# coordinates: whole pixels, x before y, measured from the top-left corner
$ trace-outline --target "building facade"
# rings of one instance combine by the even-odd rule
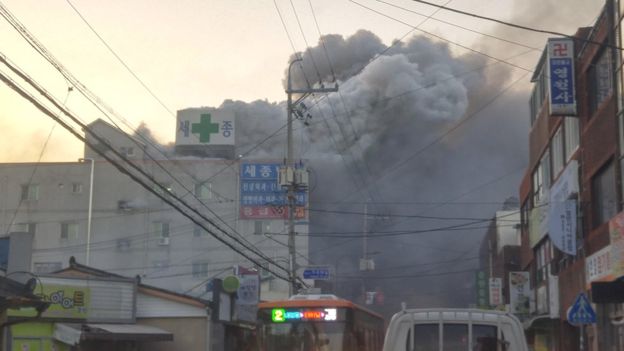
[[[533,77],[534,88],[531,98],[530,162],[520,187],[522,233],[521,238],[520,269],[530,275],[532,304],[529,315],[524,318],[529,340],[535,350],[624,350],[624,330],[618,323],[624,295],[608,303],[598,303],[601,298],[592,288],[592,284],[617,280],[623,275],[614,269],[624,263],[619,244],[617,221],[622,210],[622,139],[622,42],[620,25],[624,7],[623,2],[607,0],[593,27],[579,28],[571,38],[556,38],[572,43],[573,47],[550,41],[536,68]],[[556,57],[564,48],[570,50],[574,69],[573,82],[566,78],[565,83],[575,88],[569,106],[574,105],[575,111],[562,112],[558,99],[565,98],[562,80],[557,77],[563,67]],[[593,311],[596,315],[595,321],[589,318],[580,324],[575,318],[577,302],[581,294],[585,294],[593,303],[588,315]]]
[[[23,231],[34,234],[32,269],[36,274],[59,270],[72,256],[83,264],[127,276],[139,275],[148,284],[198,296],[205,294],[207,284],[211,278],[230,275],[234,266],[254,268],[254,264],[178,212],[163,200],[133,181],[90,147],[85,146],[84,158],[77,162],[0,164],[0,230],[5,233]],[[288,267],[287,237],[279,234],[287,233],[287,222],[282,218],[260,217],[242,218],[240,177],[242,165],[258,161],[251,160],[181,156],[171,152],[166,156],[153,152],[157,157],[146,154],[150,147],[103,121],[97,120],[88,127],[165,188],[156,189],[163,195],[176,194],[210,221],[203,221],[204,226],[224,238],[221,228],[249,247],[260,251],[283,267]],[[288,284],[263,271],[265,298],[284,297],[288,292]],[[296,237],[296,251],[307,257],[307,235]],[[295,225],[298,233],[307,233],[307,223],[304,218]],[[87,133],[87,138],[96,148],[106,149],[91,134]],[[263,261],[232,239],[226,239],[248,254]],[[270,264],[271,269],[283,273]]]

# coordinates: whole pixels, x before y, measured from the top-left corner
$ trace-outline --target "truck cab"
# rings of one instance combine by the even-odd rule
[[[383,351],[529,351],[522,324],[514,315],[505,312],[474,309],[404,309],[392,317],[387,329],[384,343]]]

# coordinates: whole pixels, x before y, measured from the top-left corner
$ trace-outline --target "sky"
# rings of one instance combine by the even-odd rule
[[[248,102],[259,100],[278,102],[285,100],[283,83],[284,73],[293,50],[304,51],[306,46],[318,46],[319,34],[338,34],[348,38],[362,28],[372,32],[388,45],[420,23],[424,17],[394,7],[390,4],[428,15],[436,11],[432,7],[405,0],[380,1],[360,0],[356,2],[396,19],[392,20],[350,1],[342,0],[177,1],[119,0],[98,1],[66,0],[5,0],[1,3],[77,78],[110,107],[128,120],[135,127],[144,122],[159,141],[165,144],[174,140],[175,111],[187,107],[220,106],[225,99]],[[0,144],[5,151],[0,157],[1,162],[35,162],[42,155],[43,161],[74,161],[81,156],[82,146],[73,136],[57,127],[52,130],[54,122],[37,111],[3,84],[0,88],[0,126],[6,132]],[[447,6],[501,19],[571,33],[578,27],[593,24],[603,0],[582,1],[562,8],[559,2],[499,0],[453,0]],[[31,49],[6,21],[0,20],[0,52],[21,68],[87,122],[102,117],[75,90],[68,93],[68,85],[64,78]],[[507,58],[521,52],[520,48],[431,19],[422,25],[422,29],[469,47],[500,58]],[[459,24],[477,31],[501,36],[541,48],[547,36],[504,28],[495,24],[440,10],[433,18]],[[153,97],[113,55],[89,28],[83,18],[160,101]],[[540,54],[534,50],[514,60],[529,68],[533,67]],[[453,54],[466,54],[466,49],[451,44]],[[520,87],[529,87],[527,78]],[[50,132],[50,141],[43,147]]]
[[[174,141],[176,110],[209,105],[236,112],[238,141],[244,149],[251,148],[284,124],[284,74],[295,52],[303,52],[305,73],[315,74],[310,58],[315,56],[324,79],[332,77],[323,58],[326,43],[341,90],[325,99],[313,99],[311,126],[298,128],[295,138],[297,157],[311,158],[311,207],[334,214],[310,212],[311,232],[352,232],[361,228],[364,202],[376,203],[370,212],[388,214],[391,222],[369,224],[372,232],[427,230],[457,223],[452,217],[490,218],[508,197],[515,196],[528,164],[528,151],[530,78],[548,36],[435,9],[409,0],[263,0],[181,1],[115,0],[0,0],[3,5],[84,85],[135,128],[142,124],[163,146]],[[0,162],[62,161],[75,161],[82,156],[82,143],[0,83],[0,126],[2,130]],[[570,34],[596,22],[603,0],[431,0],[455,8],[527,26]],[[380,267],[412,266],[394,274],[422,274],[421,264],[448,258],[465,259],[474,255],[485,229],[479,227],[457,231],[437,231],[413,235],[370,238],[370,246],[383,253],[376,256]],[[103,116],[75,90],[68,92],[68,82],[29,47],[7,22],[0,18],[0,53],[17,65],[87,123]],[[311,259],[321,262],[337,262],[335,258],[348,257],[353,275],[358,271],[359,240],[332,237],[311,242]],[[409,280],[428,289],[431,305],[443,303],[435,291],[446,290],[452,292],[471,283],[472,273],[462,279]],[[279,135],[258,148],[252,157],[283,157],[286,137]],[[378,281],[370,276],[371,284],[385,284],[395,295],[404,290],[404,280]],[[293,78],[295,86],[304,85],[305,78],[295,68]],[[437,272],[456,269],[452,262],[432,269]],[[401,42],[380,57],[375,56],[399,38]],[[414,214],[434,216],[439,219],[408,218]],[[123,65],[99,39],[99,35],[122,61]],[[415,12],[434,16],[425,22]],[[335,211],[356,212],[351,217]],[[445,303],[466,302],[450,298]],[[319,43],[319,32],[326,40]]]

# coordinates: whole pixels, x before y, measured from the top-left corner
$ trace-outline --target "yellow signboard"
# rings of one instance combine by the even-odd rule
[[[55,285],[46,285],[48,284],[36,288],[34,293],[44,301],[52,303],[42,315],[42,317],[47,318],[82,319],[86,319],[87,317],[90,298],[90,291],[88,287],[82,287]],[[32,308],[24,308],[17,310],[9,310],[9,316],[36,316],[36,311]]]

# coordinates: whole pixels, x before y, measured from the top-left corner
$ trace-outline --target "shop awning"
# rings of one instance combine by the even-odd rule
[[[538,315],[526,320],[523,322],[523,326],[525,330],[528,330],[535,327],[540,324],[542,325],[544,324],[540,322],[544,322],[552,320],[548,314],[543,314],[545,315]]]
[[[94,324],[90,323],[86,324],[55,323],[54,337],[60,341],[70,345],[77,345],[80,341],[87,340],[126,341],[173,341],[173,334],[169,332],[155,327],[135,324]]]

